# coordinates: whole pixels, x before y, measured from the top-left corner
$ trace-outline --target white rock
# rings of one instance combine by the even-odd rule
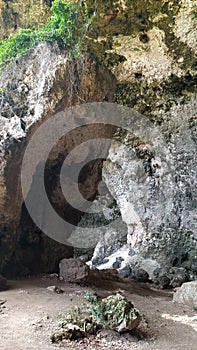
[[[173,301],[179,303],[184,304],[195,307],[196,309],[197,305],[197,281],[193,281],[191,282],[187,282],[182,284],[182,285],[176,292],[173,297]]]

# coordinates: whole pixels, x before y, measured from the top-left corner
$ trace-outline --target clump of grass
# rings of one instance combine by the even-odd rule
[[[76,57],[80,55],[80,50],[86,33],[92,21],[93,16],[89,16],[87,3],[86,1],[58,0],[54,0],[51,7],[51,15],[45,24],[31,29],[21,29],[15,34],[10,36],[6,39],[0,41],[0,67],[1,67],[10,62],[16,57],[27,52],[32,47],[41,41],[56,42],[61,47],[66,47],[72,56]]]

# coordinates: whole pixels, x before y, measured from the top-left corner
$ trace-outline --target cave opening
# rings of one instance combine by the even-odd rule
[[[107,156],[110,144],[110,140],[116,130],[114,126],[101,124],[93,126],[84,126],[73,130],[55,144],[49,155],[45,165],[44,176],[44,182],[47,196],[52,206],[61,218],[75,227],[77,226],[87,209],[99,194],[98,187],[102,180],[102,172],[103,162]],[[20,219],[16,232],[16,241],[14,250],[10,260],[6,264],[3,271],[4,275],[9,278],[27,276],[43,273],[51,273],[58,272],[60,259],[73,257],[73,246],[62,244],[60,242],[49,237],[40,229],[32,219],[26,207],[25,199],[22,204],[21,208]],[[73,207],[65,197],[61,187],[60,175],[65,160],[67,156],[75,147],[85,144],[88,139],[93,139],[106,138],[106,143],[101,152],[96,142],[94,147],[89,147],[88,151],[83,149],[77,153],[76,158],[69,164],[64,167],[63,176],[67,181],[68,177],[71,181],[75,170],[76,164],[82,164],[77,181],[78,188],[81,195],[85,200],[84,205],[78,209]],[[27,197],[33,193],[37,198],[39,204],[36,209],[40,215],[48,224],[53,225],[53,222],[50,223],[51,218],[42,202],[41,193],[36,182],[34,183],[35,173],[32,177],[32,182],[30,190]],[[75,188],[71,184],[70,193],[74,195]],[[93,159],[89,161],[88,154],[93,152]],[[73,232],[64,232],[68,237]],[[39,164],[36,170],[39,173]],[[54,224],[54,230],[58,229]]]

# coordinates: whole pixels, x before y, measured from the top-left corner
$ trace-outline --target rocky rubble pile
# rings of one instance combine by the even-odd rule
[[[117,293],[117,294],[108,296],[100,301],[95,296],[87,295],[86,297],[89,303],[87,303],[85,308],[76,308],[72,309],[69,313],[65,314],[62,321],[60,330],[52,335],[51,338],[52,342],[56,342],[60,341],[64,339],[75,340],[88,337],[96,334],[99,329],[104,328],[114,330],[120,333],[133,330],[137,328],[140,323],[141,317],[139,311],[135,308],[133,304],[124,297]]]

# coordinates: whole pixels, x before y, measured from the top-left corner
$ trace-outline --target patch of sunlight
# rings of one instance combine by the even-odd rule
[[[186,315],[182,316],[178,315],[162,314],[162,317],[166,319],[176,321],[174,322],[179,322],[183,324],[191,326],[196,332],[197,330],[197,315],[190,317]]]

